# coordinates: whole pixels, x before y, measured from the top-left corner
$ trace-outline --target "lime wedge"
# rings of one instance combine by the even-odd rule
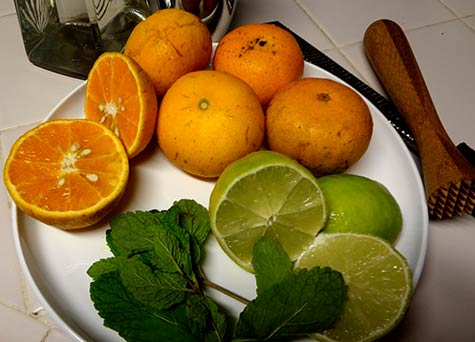
[[[229,165],[219,177],[211,194],[209,207],[211,226],[217,240],[222,248],[229,257],[244,269],[252,272],[252,253],[255,242],[264,235],[279,242],[293,261],[313,242],[315,236],[323,227],[326,221],[326,208],[323,196],[316,179],[311,172],[297,162],[279,153],[262,150],[248,155]]]
[[[393,246],[384,239],[371,235],[348,233],[335,233],[333,234],[319,234],[308,250],[299,257],[295,264],[295,268],[311,268],[315,266],[327,266],[342,273],[345,281],[348,286],[348,300],[341,318],[334,328],[313,336],[319,341],[349,341],[353,342],[372,341],[386,334],[400,322],[409,304],[412,293],[412,283],[411,272],[406,260]]]

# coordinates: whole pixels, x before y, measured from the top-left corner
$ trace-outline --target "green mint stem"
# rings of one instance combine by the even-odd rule
[[[203,280],[203,284],[220,292],[240,302],[245,305],[249,304],[250,301],[247,299],[223,287],[205,278]]]

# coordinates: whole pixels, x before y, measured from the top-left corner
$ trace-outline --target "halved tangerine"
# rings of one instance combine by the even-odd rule
[[[13,200],[22,211],[36,219],[50,225],[65,229],[82,228],[96,223],[106,216],[119,202],[125,190],[129,173],[128,157],[122,142],[105,126],[90,120],[72,119],[47,121],[28,131],[15,142],[11,149],[4,168],[4,183]]]
[[[147,75],[135,61],[119,52],[105,52],[97,59],[88,76],[85,103],[85,118],[102,123],[111,129],[123,141],[130,159],[135,156],[147,146],[154,132],[158,108],[157,99],[153,84]]]

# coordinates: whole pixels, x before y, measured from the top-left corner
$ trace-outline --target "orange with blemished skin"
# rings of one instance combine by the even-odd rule
[[[262,108],[257,97],[251,88],[243,81],[236,77],[226,73],[212,70],[204,70],[186,74],[174,83],[167,92],[161,103],[158,116],[157,135],[160,148],[167,157],[180,168],[193,175],[211,178],[218,177],[227,165],[251,152],[258,150],[263,142],[265,129],[265,120]]]
[[[171,8],[157,11],[135,27],[128,39],[124,48],[124,54],[134,59],[145,71],[153,82],[157,96],[162,97],[173,82],[188,72],[204,69],[208,66],[212,51],[212,38],[207,26],[196,16],[184,10]]]
[[[303,74],[304,62],[302,51],[293,36],[287,31],[273,24],[249,24],[238,27],[226,34],[219,42],[213,58],[213,69],[228,72],[246,81],[255,91],[261,103],[265,107],[278,90],[289,83],[301,78]]]
[[[266,127],[267,139],[270,149],[284,154],[297,160],[312,171],[317,176],[342,172],[359,160],[367,149],[372,135],[373,125],[371,114],[367,106],[360,96],[352,89],[338,82],[329,79],[319,78],[304,78],[285,87],[276,94],[268,106],[266,113]]]

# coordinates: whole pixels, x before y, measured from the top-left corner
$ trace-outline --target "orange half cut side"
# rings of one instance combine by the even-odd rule
[[[118,203],[125,190],[129,173],[128,157],[121,141],[105,126],[89,120],[73,119],[47,121],[24,134],[13,145],[4,167],[4,182],[14,202],[25,213],[47,224],[66,229],[82,228],[96,223],[106,216]]]
[[[136,156],[147,146],[153,134],[158,110],[157,97],[152,83],[147,75],[135,61],[119,52],[105,52],[97,59],[89,74],[86,87],[85,110],[86,118],[103,124],[110,128],[123,142],[130,158]]]

